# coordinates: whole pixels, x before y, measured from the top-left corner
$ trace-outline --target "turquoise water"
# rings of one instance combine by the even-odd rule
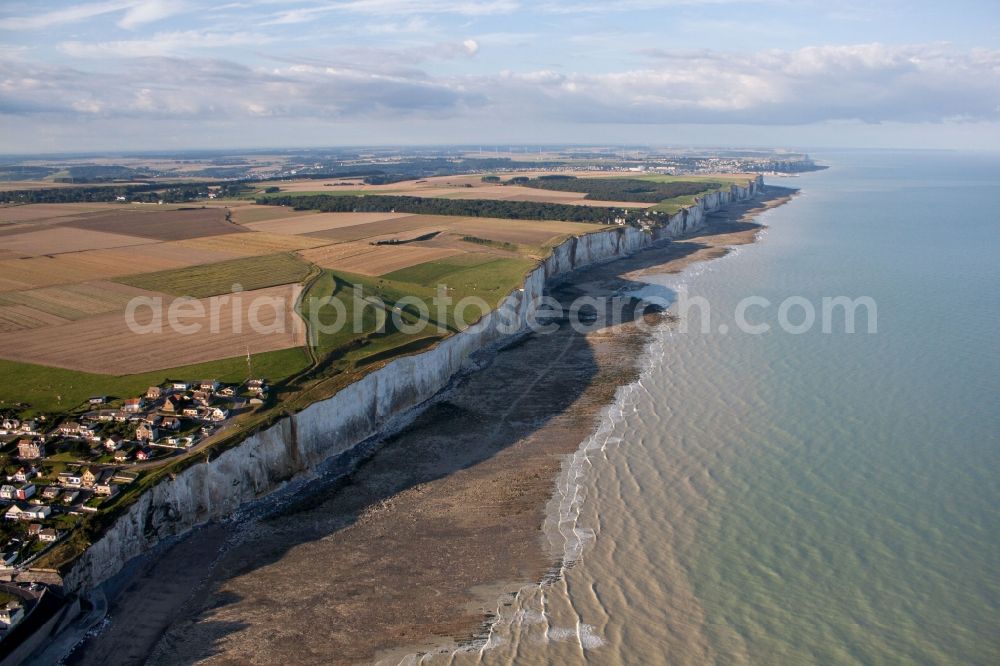
[[[801,187],[802,195],[761,218],[769,227],[758,243],[677,276],[654,277],[656,283],[709,299],[713,314],[712,333],[662,331],[648,352],[642,381],[623,390],[598,432],[568,469],[561,496],[553,504],[549,535],[580,557],[555,586],[525,590],[496,630],[486,662],[701,663],[1000,664],[1000,253],[1000,156],[871,152],[816,155],[833,169],[773,183]],[[877,304],[878,333],[867,335],[863,317],[856,333],[811,331],[797,336],[778,330],[777,303],[798,295],[819,306],[823,296],[870,296]],[[746,296],[764,296],[775,306],[750,311],[775,329],[763,336],[738,333],[732,317],[737,303]]]

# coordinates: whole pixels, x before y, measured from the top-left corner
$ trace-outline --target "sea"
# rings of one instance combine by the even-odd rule
[[[686,331],[678,323],[657,331],[643,357],[641,379],[621,389],[597,429],[565,467],[544,529],[561,564],[545,582],[502,600],[486,641],[451,656],[455,662],[538,664],[1000,664],[1000,155],[948,152],[814,151],[828,170],[764,181],[801,190],[791,202],[764,213],[759,241],[677,275],[651,276],[649,290],[688,299]],[[823,301],[840,297],[858,304],[852,334],[843,308],[823,313]],[[701,328],[697,296],[710,306],[709,326]]]

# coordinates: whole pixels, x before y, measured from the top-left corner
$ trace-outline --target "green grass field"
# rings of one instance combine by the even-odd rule
[[[179,269],[133,275],[115,279],[118,282],[140,288],[182,296],[200,298],[232,292],[234,284],[240,284],[244,290],[251,290],[303,281],[310,273],[312,265],[291,253],[281,253],[269,255],[242,258]]]
[[[513,290],[521,286],[525,275],[537,262],[530,259],[499,258],[483,253],[472,253],[424,263],[379,277],[365,276],[343,272],[325,271],[311,286],[303,302],[303,316],[310,322],[318,322],[321,326],[310,326],[314,334],[314,349],[317,356],[341,358],[359,363],[369,356],[392,348],[411,349],[419,340],[442,335],[440,328],[453,332],[462,329],[462,323],[456,320],[456,304],[466,297],[477,296],[491,309]],[[372,298],[384,303],[389,312],[405,297],[417,297],[427,306],[430,324],[421,331],[406,333],[396,328],[388,314],[384,333],[374,334],[380,311],[388,311],[370,304],[361,305],[355,294],[355,287],[360,287],[362,298]],[[446,285],[451,302],[441,313],[433,301],[438,284]],[[404,303],[402,319],[404,324],[413,324],[419,319],[418,307]],[[462,312],[465,325],[471,324],[486,313],[474,304]],[[318,307],[316,313],[309,310],[319,302],[313,299],[328,297],[341,301],[342,309],[330,304]],[[354,325],[356,318],[361,322],[360,328]]]
[[[87,373],[45,366],[0,360],[0,375],[14,380],[0,383],[0,407],[22,402],[30,404],[29,413],[49,412],[73,409],[95,394],[117,397],[133,397],[142,394],[150,385],[158,385],[169,379],[184,379],[215,378],[227,382],[239,382],[246,379],[247,369],[245,355],[233,358],[133,375],[117,376]],[[277,382],[306,368],[310,362],[307,355],[301,347],[285,350],[256,354],[251,357],[254,375]]]

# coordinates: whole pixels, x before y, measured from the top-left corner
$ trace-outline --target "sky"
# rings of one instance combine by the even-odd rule
[[[236,0],[101,0],[81,2],[5,0],[0,4],[0,154],[141,150],[420,144],[546,144],[550,143],[801,147],[944,148],[1000,150],[1000,0],[618,0],[421,0]]]

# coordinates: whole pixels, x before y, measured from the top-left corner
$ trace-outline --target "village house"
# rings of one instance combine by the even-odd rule
[[[46,487],[42,492],[42,498],[49,501],[54,501],[60,496],[61,490],[59,487],[52,485]]]
[[[211,380],[201,380],[198,384],[198,388],[203,391],[214,392],[219,388],[220,384],[217,380],[213,379]]]
[[[38,535],[38,540],[46,542],[56,542],[59,538],[59,533],[54,529],[50,528],[46,528],[41,530]]]
[[[107,400],[107,396],[96,396],[89,398],[88,402],[92,405],[99,405],[104,404]]]
[[[18,441],[18,457],[25,460],[32,459],[37,459],[45,457],[45,445],[41,442],[36,440],[24,438]]]
[[[128,461],[131,454],[129,450],[121,449],[116,451],[114,455],[114,460],[119,463]]]
[[[209,410],[208,418],[214,421],[223,421],[228,418],[229,414],[227,410],[219,407],[214,407]]]
[[[19,428],[20,432],[28,434],[37,434],[38,424],[36,420],[26,420],[21,423]]]
[[[123,411],[130,413],[136,413],[142,410],[145,404],[144,398],[130,398],[125,400],[123,408]]]
[[[40,523],[31,523],[28,527],[27,533],[29,537],[37,537],[43,528],[43,525]]]
[[[137,460],[142,461],[148,460],[153,457],[154,454],[152,449],[144,447],[136,451],[135,456]]]
[[[163,396],[163,391],[160,387],[156,386],[150,386],[146,392],[145,397],[150,400],[158,400]]]
[[[60,425],[58,429],[59,434],[69,437],[75,437],[79,435],[81,430],[81,424],[75,421],[67,421]]]
[[[136,431],[136,437],[140,442],[145,441],[155,441],[158,437],[158,429],[154,426],[146,424],[141,424]]]
[[[87,488],[90,488],[94,486],[98,479],[98,475],[90,468],[86,468],[83,472],[80,477],[81,481],[81,485]]]
[[[80,491],[70,489],[63,492],[62,500],[65,504],[70,505],[76,501],[80,494]]]
[[[185,402],[180,396],[169,396],[164,402],[161,408],[163,412],[170,413],[177,413],[182,409]]]
[[[227,386],[222,388],[218,391],[218,395],[225,397],[233,397],[235,394],[235,390],[232,386]]]
[[[99,483],[95,486],[95,495],[99,496],[110,497],[116,495],[118,491],[117,484],[111,483],[110,480]]]
[[[266,384],[263,379],[251,379],[246,382],[246,385],[249,392],[255,394],[261,394],[265,393],[267,389]]]
[[[199,390],[192,393],[192,399],[196,404],[203,405],[208,405],[211,399],[211,395],[208,391]]]
[[[19,429],[20,425],[20,421],[18,419],[4,418],[0,423],[0,428],[9,431],[13,431]]]
[[[79,473],[71,472],[62,472],[58,474],[58,481],[61,485],[69,487],[80,487],[82,484],[82,479]]]
[[[28,481],[32,478],[38,475],[38,469],[33,466],[28,467],[20,467],[13,476],[14,480],[20,483],[24,483]]]
[[[2,485],[0,488],[0,499],[9,500],[13,500],[16,495],[16,487],[12,485]]]
[[[15,495],[18,500],[27,500],[36,494],[36,487],[32,484],[27,484],[17,489]]]
[[[32,506],[15,503],[5,512],[4,517],[9,520],[44,520],[50,516],[51,512],[51,507],[44,505]]]
[[[111,451],[117,451],[123,446],[124,438],[119,435],[112,435],[104,440],[103,446],[106,450]]]
[[[163,418],[159,425],[162,428],[166,430],[175,431],[179,430],[181,426],[181,420],[176,417],[169,416]]]
[[[198,418],[200,409],[202,409],[195,405],[187,405],[181,409],[181,413],[185,416],[191,418]]]
[[[182,392],[186,392],[189,388],[189,384],[186,382],[172,382],[171,387],[173,391]]]

